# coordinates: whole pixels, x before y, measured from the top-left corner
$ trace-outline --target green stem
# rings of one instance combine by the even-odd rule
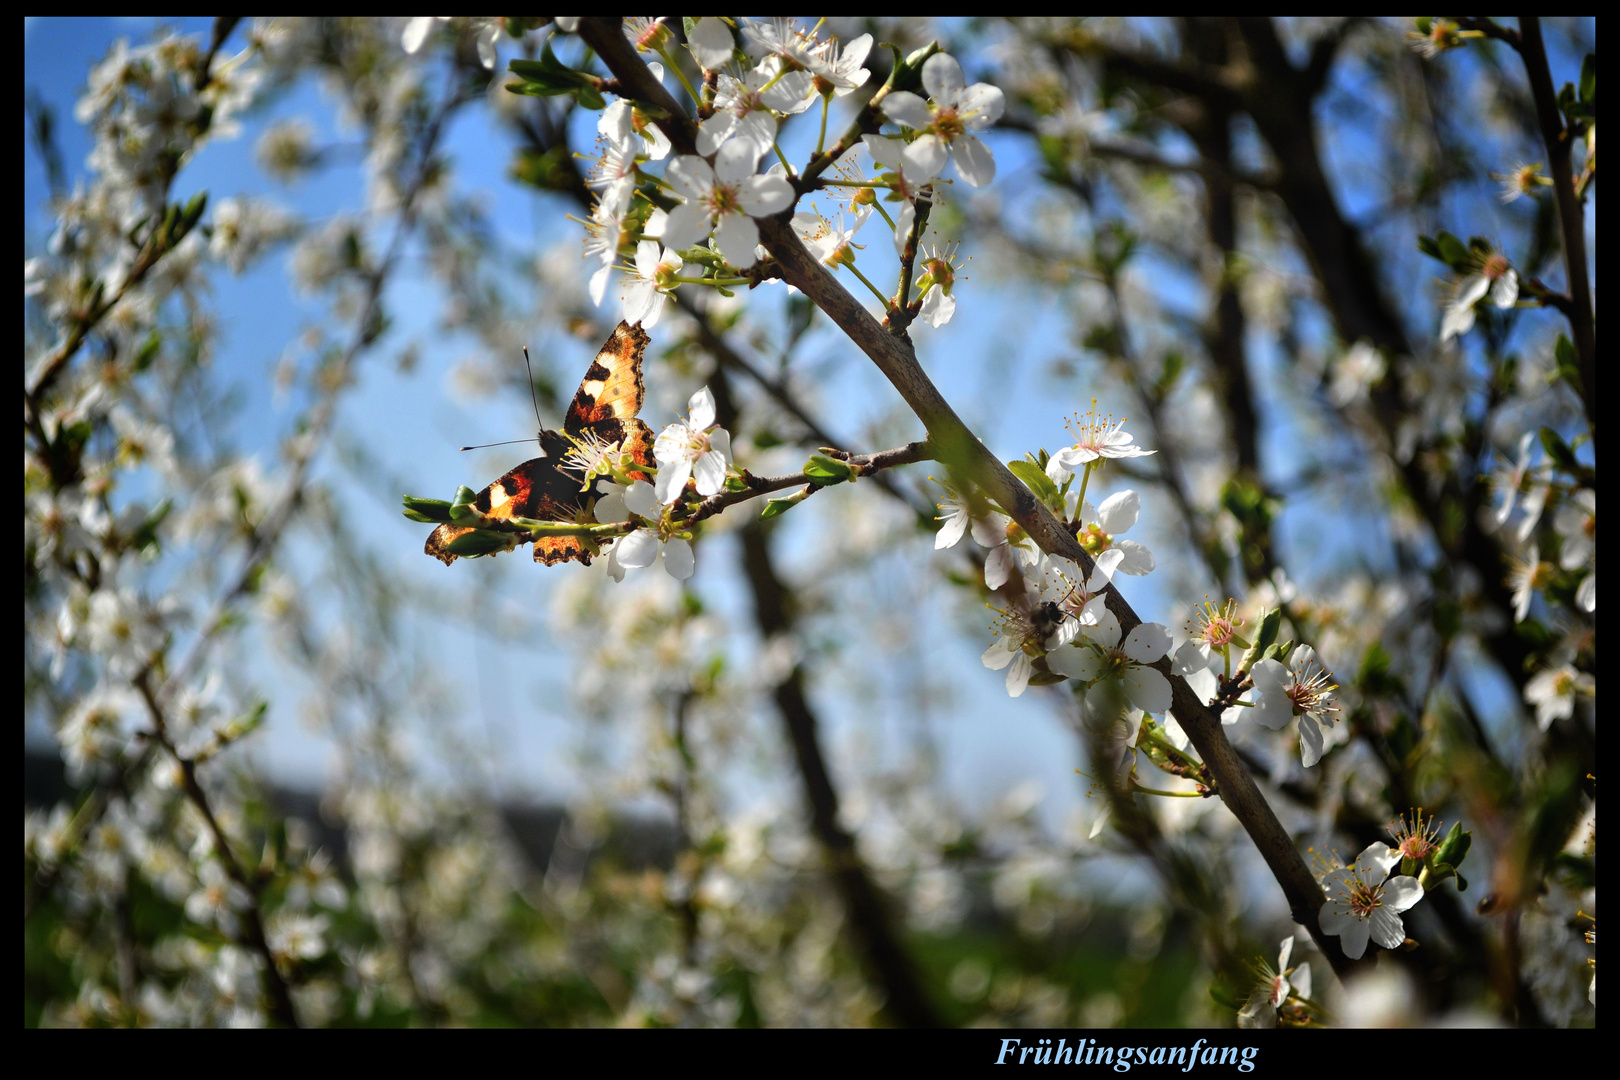
[[[1150,788],[1132,780],[1131,786],[1133,792],[1137,792],[1164,797],[1195,798],[1201,798],[1205,796],[1201,793],[1196,791],[1188,792],[1182,792],[1168,791]]]
[[[1086,499],[1086,492],[1090,476],[1098,461],[1095,459],[1086,463],[1082,477],[1081,488],[1077,500],[1076,514],[1077,518],[1082,514]]]
[[[829,99],[827,95],[822,95],[822,106],[818,139],[814,156],[820,156],[824,151],[824,144],[829,108]]]
[[[701,104],[701,98],[682,71],[678,63],[663,49],[659,49],[658,54],[665,62],[666,69],[673,73],[686,91],[695,105]]]
[[[887,310],[892,301],[861,273],[853,263],[847,263],[847,267],[853,275],[867,287],[882,302]]]
[[[772,149],[785,169],[787,174],[790,179],[796,179],[797,177],[795,172],[778,145],[773,142]]]
[[[676,275],[669,279],[678,284],[693,284],[713,287],[718,286],[747,285],[751,279],[745,278],[692,277]]]

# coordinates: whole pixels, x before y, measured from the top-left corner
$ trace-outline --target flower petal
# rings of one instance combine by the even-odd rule
[[[656,478],[655,491],[659,502],[665,505],[671,505],[680,498],[690,477],[691,464],[689,460],[682,459],[662,464]]]
[[[1306,768],[1313,767],[1321,758],[1324,746],[1322,728],[1310,714],[1301,714],[1299,727],[1302,763]]]
[[[1386,907],[1381,906],[1374,909],[1369,920],[1370,937],[1375,943],[1384,948],[1391,949],[1397,948],[1403,943],[1405,938],[1403,922],[1398,913],[1390,910]]]
[[[1391,869],[1402,859],[1399,852],[1380,841],[1375,841],[1363,850],[1355,859],[1355,868],[1360,878],[1368,887],[1381,885]]]
[[[980,130],[989,126],[999,119],[1005,109],[1005,95],[1000,88],[987,83],[977,83],[964,89],[956,98],[958,112],[970,130]]]
[[[627,535],[616,542],[615,547],[618,563],[623,567],[638,568],[650,565],[658,555],[658,542],[651,533],[641,530]]]
[[[680,195],[692,199],[703,199],[715,185],[715,172],[701,157],[683,155],[677,157],[666,169],[664,178]]]
[[[1115,540],[1112,550],[1118,550],[1121,554],[1121,559],[1117,568],[1118,573],[1136,576],[1143,576],[1152,572],[1156,565],[1155,558],[1146,546],[1128,539]]]
[[[724,463],[728,465],[734,460],[731,447],[731,435],[723,428],[715,428],[709,435],[711,450],[721,455]]]
[[[758,228],[752,218],[741,214],[724,214],[714,234],[716,245],[728,264],[739,269],[747,269],[757,262],[756,250],[759,240]]]
[[[1097,510],[1097,524],[1105,531],[1116,536],[1128,531],[1137,522],[1140,511],[1140,496],[1133,490],[1127,489],[1116,493],[1104,500]]]
[[[705,155],[712,155],[730,139],[738,124],[737,116],[728,110],[720,110],[699,125],[696,148],[699,153]]]
[[[753,175],[763,150],[751,143],[734,139],[727,142],[716,154],[714,168],[717,184],[724,185],[733,185]]]
[[[723,68],[732,58],[735,42],[731,31],[720,18],[698,18],[688,37],[688,47],[703,69],[713,71]]]
[[[915,183],[924,183],[940,175],[949,157],[948,145],[936,135],[926,133],[907,146],[902,152],[903,174]]]
[[[953,141],[952,145],[957,172],[972,187],[982,187],[993,181],[996,175],[996,166],[992,151],[974,135],[962,135]]]
[[[1021,650],[1014,656],[1014,661],[1008,671],[1006,679],[1006,687],[1010,697],[1019,697],[1026,689],[1033,671],[1031,658]]]
[[[751,177],[743,183],[738,196],[738,204],[746,213],[757,217],[775,214],[792,205],[795,197],[793,186],[783,175],[765,174]]]
[[[998,638],[982,655],[981,659],[984,667],[993,670],[1000,670],[1006,667],[1012,660],[1013,654],[1006,646],[1003,640]]]
[[[1172,703],[1172,691],[1170,683],[1160,672],[1153,668],[1140,666],[1131,666],[1121,678],[1128,697],[1136,708],[1149,713],[1159,713],[1169,709]]]
[[[685,539],[673,538],[666,543],[663,550],[665,570],[678,581],[683,581],[691,577],[695,568],[695,556],[689,543]]]
[[[1424,895],[1424,891],[1417,879],[1410,876],[1402,875],[1390,879],[1384,886],[1383,895],[1384,907],[1393,912],[1403,912],[1414,906]]]
[[[890,93],[882,102],[881,109],[886,117],[898,124],[920,130],[929,127],[933,121],[933,115],[926,102],[916,94],[904,91]],[[880,166],[895,167],[890,161],[885,160],[887,154],[873,148],[873,158]],[[865,140],[870,145],[879,141],[890,143],[895,141],[869,135]]]
[[[689,427],[694,430],[706,429],[715,423],[716,403],[710,389],[706,385],[691,395],[688,402]]]
[[[1071,678],[1088,681],[1096,678],[1100,671],[1101,661],[1094,649],[1084,646],[1066,647],[1049,652],[1047,656],[1048,667],[1053,671]]]
[[[1157,623],[1142,623],[1132,630],[1122,646],[1124,654],[1137,664],[1154,664],[1167,653],[1173,640],[1167,628]]]
[[[1000,589],[1009,578],[1012,565],[1012,553],[1009,545],[1003,544],[990,549],[986,558],[984,571],[986,587],[992,590]]]
[[[626,508],[632,513],[648,518],[656,517],[659,512],[659,504],[654,486],[643,480],[634,480],[626,490],[624,496]]]
[[[1340,934],[1342,950],[1349,959],[1358,959],[1364,954],[1370,934],[1369,920],[1357,918]]]
[[[707,497],[717,494],[723,488],[727,471],[725,459],[716,451],[710,450],[699,457],[692,469],[698,494]]]
[[[939,100],[965,88],[965,81],[959,62],[948,54],[942,52],[933,54],[924,64],[922,75],[923,84],[932,99]]]
[[[710,235],[713,223],[712,218],[704,207],[696,201],[683,203],[669,212],[664,227],[663,242],[671,248],[678,249],[690,247],[700,243]]]
[[[1516,272],[1510,269],[1498,279],[1492,286],[1489,293],[1492,303],[1499,308],[1509,308],[1514,306],[1518,296],[1519,286]]]

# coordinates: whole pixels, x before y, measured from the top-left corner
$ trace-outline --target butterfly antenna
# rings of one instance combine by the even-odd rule
[[[526,439],[510,440],[488,444],[482,444],[471,446],[463,446],[459,448],[462,452],[470,450],[517,443],[524,443],[538,440],[534,438],[524,438]]]
[[[528,349],[523,345],[523,351],[531,394],[531,400],[535,411],[538,428],[544,429],[545,425],[539,414],[537,398]]]

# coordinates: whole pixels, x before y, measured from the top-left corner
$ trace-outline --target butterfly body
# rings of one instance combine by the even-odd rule
[[[480,491],[472,505],[486,517],[504,520],[520,517],[543,521],[590,523],[592,504],[598,493],[595,481],[583,486],[580,472],[562,468],[569,451],[581,444],[618,445],[638,464],[653,465],[653,433],[636,415],[645,397],[640,365],[649,339],[641,327],[620,322],[597,355],[569,406],[562,431],[543,430],[538,434],[542,456],[523,462]],[[549,565],[573,560],[589,565],[592,553],[583,538],[571,536],[542,536],[535,540],[534,560]],[[458,556],[447,549],[454,540],[472,531],[473,527],[441,524],[429,535],[424,552],[450,565]]]

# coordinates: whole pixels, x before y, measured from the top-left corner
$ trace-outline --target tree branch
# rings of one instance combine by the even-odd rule
[[[1075,561],[1088,575],[1093,567],[1090,557],[1057,519],[963,423],[917,362],[910,341],[883,328],[798,240],[786,215],[758,221],[762,243],[779,264],[783,278],[809,296],[877,366],[924,424],[939,457],[953,472],[974,482],[1003,508],[1046,552]],[[1173,674],[1167,657],[1158,666],[1173,685],[1173,712],[1216,778],[1222,799],[1243,824],[1284,891],[1294,920],[1306,927],[1336,972],[1342,977],[1370,962],[1345,958],[1337,938],[1323,935],[1317,917],[1326,899],[1298,851],[1227,740],[1220,723],[1180,677]],[[664,110],[668,118],[658,122],[675,147],[688,154],[695,147],[694,128],[667,91],[651,75],[620,33],[617,20],[586,18],[581,22],[581,34],[631,94]],[[1106,602],[1126,633],[1142,621],[1112,585]]]
[[[1559,111],[1538,17],[1521,17],[1522,55],[1534,99],[1538,124],[1547,151],[1562,239],[1570,302],[1566,314],[1570,323],[1579,372],[1580,389],[1594,446],[1596,441],[1595,328],[1587,266],[1582,204],[1577,194],[1571,159],[1574,134],[1565,124]]]

